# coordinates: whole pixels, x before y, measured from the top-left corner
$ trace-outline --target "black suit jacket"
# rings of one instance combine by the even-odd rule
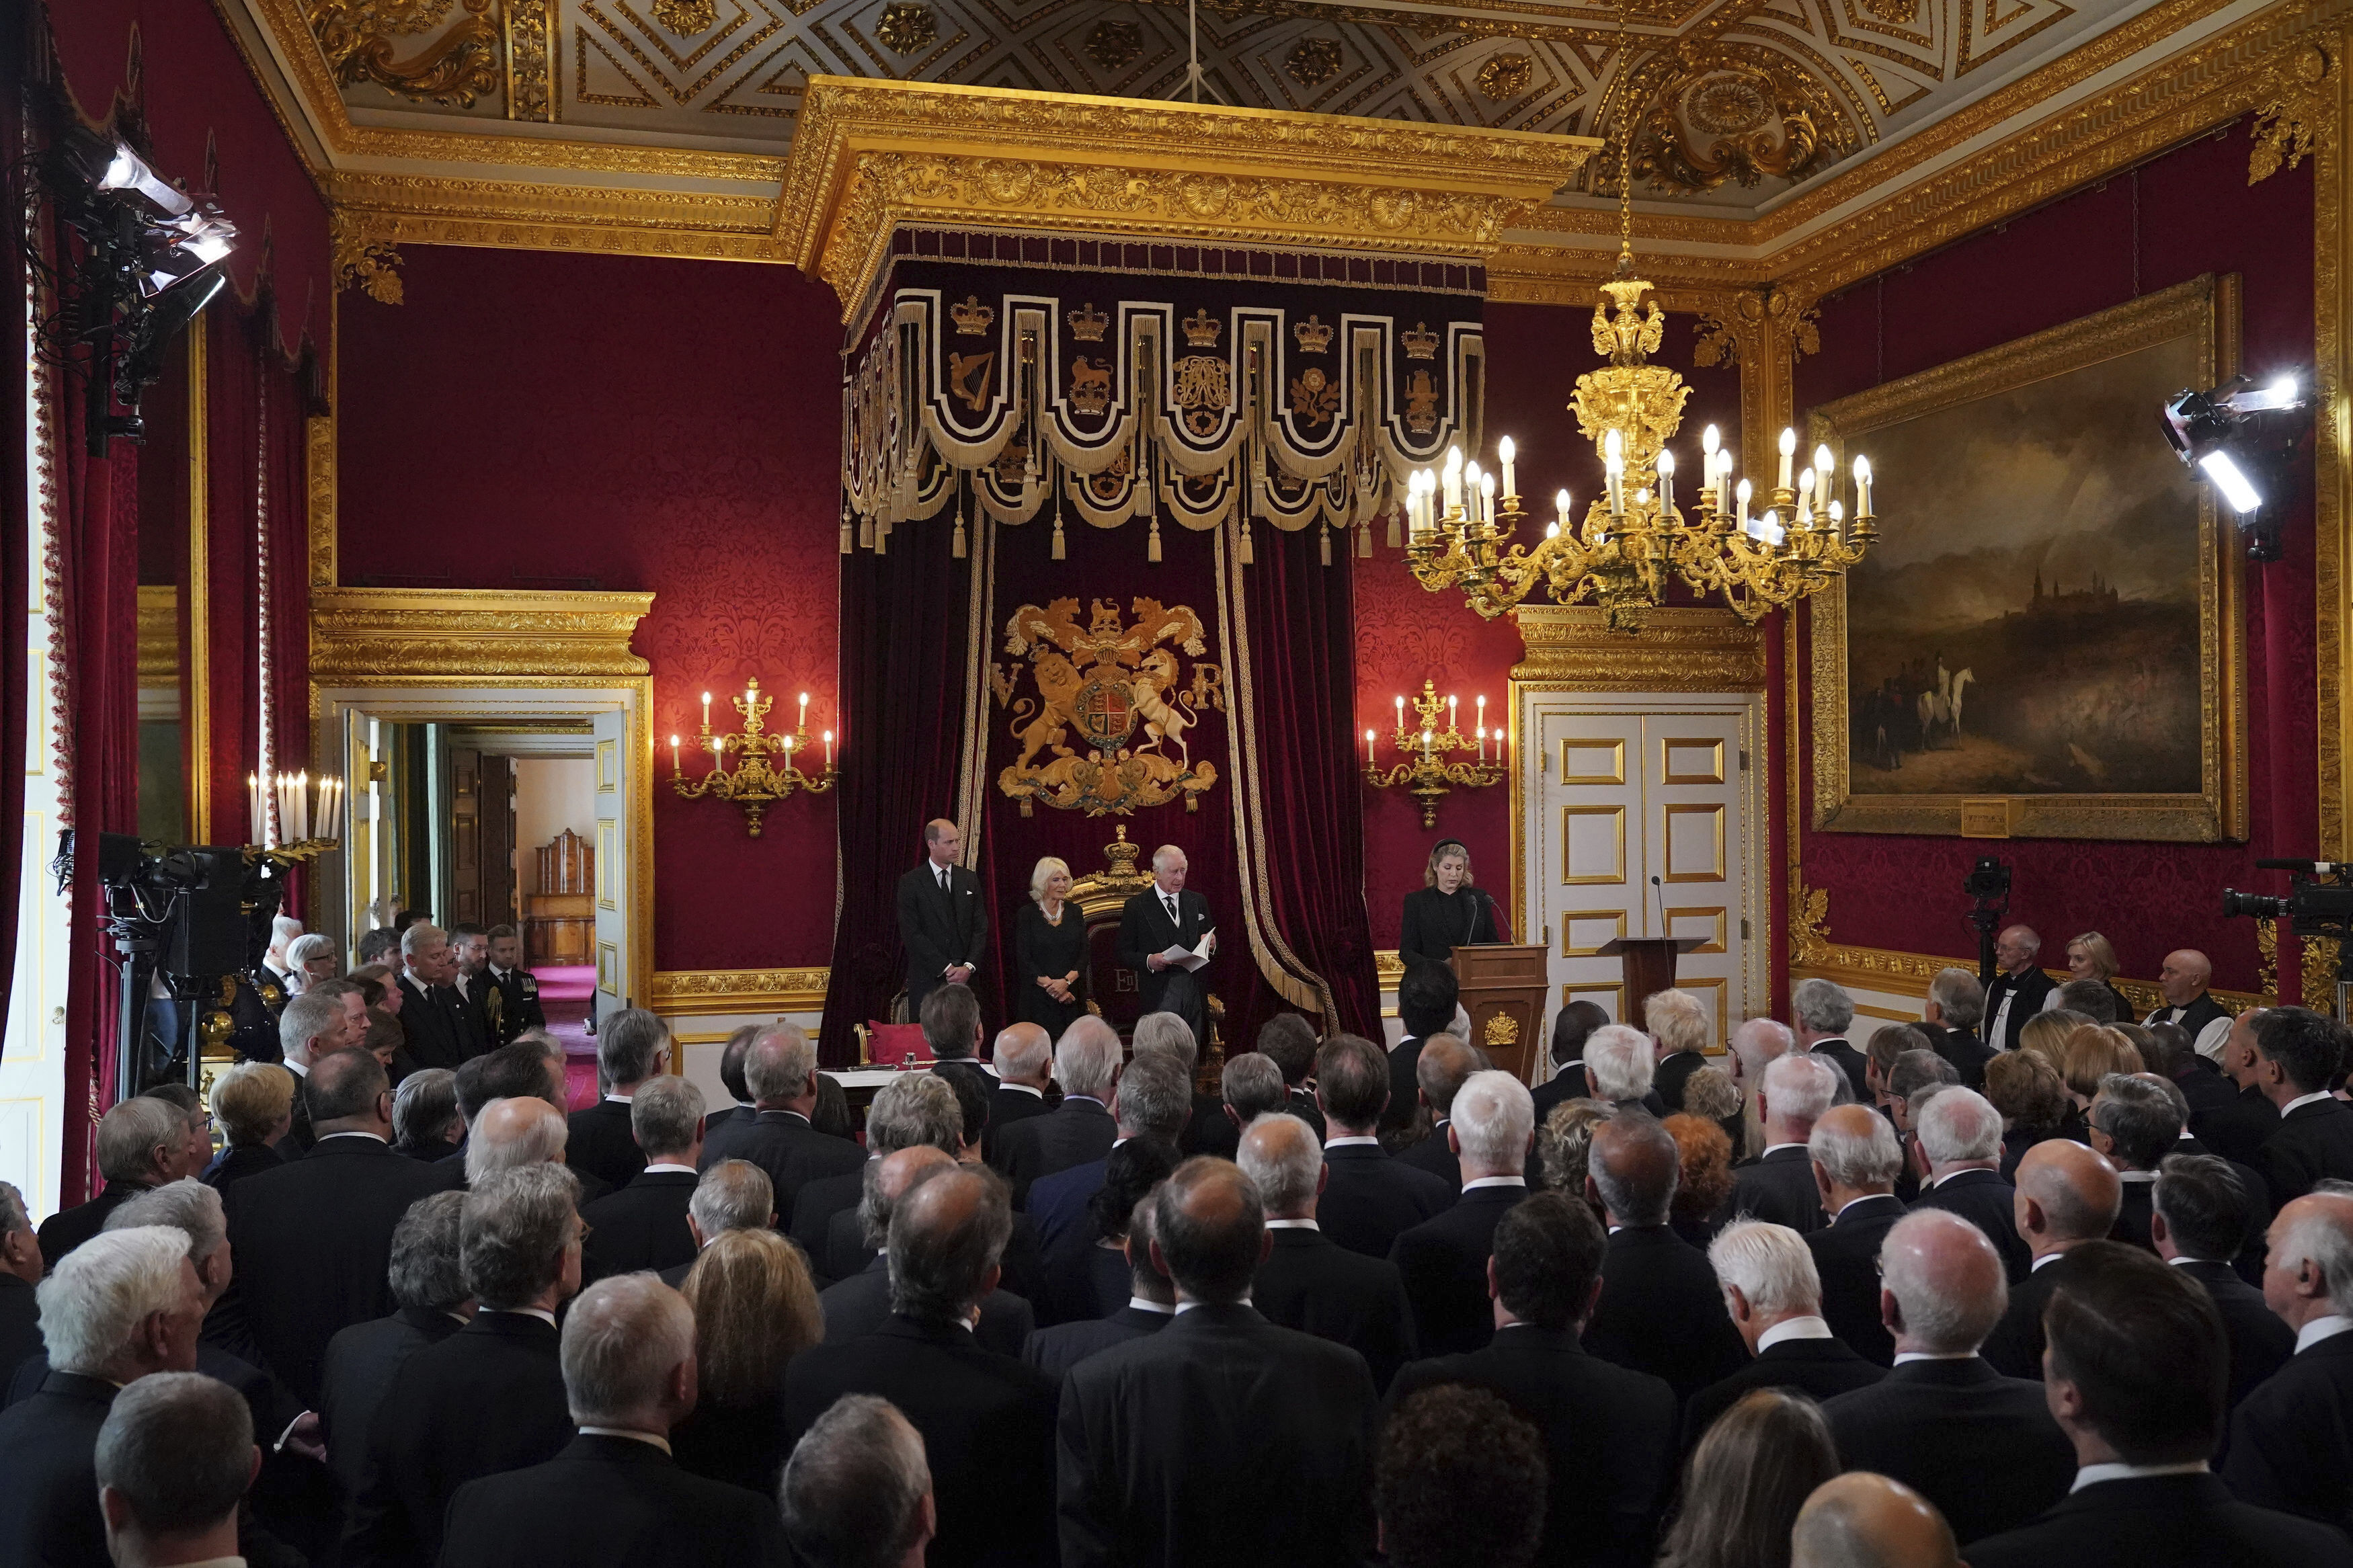
[[[1985,1066],[1996,1053],[1980,1039],[1975,1028],[1957,1029],[1938,1025],[1922,1023],[1915,1026],[1928,1037],[1933,1049],[1956,1069],[1964,1087],[1981,1091],[1984,1086]]]
[[[554,1327],[523,1313],[485,1311],[455,1334],[410,1354],[375,1414],[367,1437],[368,1484],[356,1504],[342,1558],[347,1568],[433,1568],[440,1557],[449,1502],[461,1486],[480,1477],[540,1464],[560,1453],[575,1436],[559,1359],[559,1333]]]
[[[455,1334],[463,1325],[450,1314],[427,1308],[402,1308],[386,1317],[343,1328],[329,1342],[322,1364],[322,1387],[317,1408],[330,1467],[349,1498],[357,1498],[365,1487],[368,1436],[375,1413],[403,1366],[412,1355]]]
[[[1981,1347],[1979,1355],[2005,1376],[2041,1381],[2045,1341],[2042,1314],[2056,1291],[2080,1268],[2072,1248],[2036,1268],[2010,1289],[2005,1311]]]
[[[1939,1508],[1961,1545],[2021,1526],[2065,1496],[2077,1470],[2073,1447],[2049,1415],[2041,1384],[2004,1377],[1980,1357],[1915,1362],[1897,1366],[1882,1382],[1830,1400],[1823,1407],[1845,1468],[1885,1474],[1915,1489]]]
[[[1193,1110],[1178,1140],[1180,1152],[1187,1157],[1203,1154],[1232,1161],[1238,1153],[1240,1130],[1227,1113],[1221,1098],[1197,1092],[1193,1097]]]
[[[818,1178],[804,1184],[790,1208],[780,1215],[792,1239],[800,1246],[815,1270],[839,1279],[864,1267],[866,1254],[871,1252],[855,1228],[855,1211],[862,1194],[863,1167],[856,1171]],[[860,1256],[849,1269],[838,1268],[828,1257],[833,1219],[845,1212],[851,1215],[853,1250]]]
[[[982,1346],[961,1326],[930,1327],[894,1315],[871,1333],[846,1343],[828,1342],[796,1356],[786,1375],[785,1416],[788,1444],[798,1438],[841,1394],[864,1394],[888,1398],[923,1437],[936,1502],[938,1532],[925,1553],[930,1568],[960,1568],[968,1564],[1050,1564],[1053,1560],[1053,1434],[1055,1386],[1050,1375]]]
[[[2316,1182],[2327,1178],[2353,1179],[2353,1107],[2331,1098],[2302,1105],[2282,1117],[2250,1163],[2264,1177],[2274,1209],[2310,1193]]]
[[[96,1442],[117,1390],[105,1379],[52,1371],[36,1394],[0,1412],[0,1563],[10,1568],[111,1568],[93,1462]]]
[[[697,1175],[683,1172],[644,1172],[618,1190],[585,1206],[581,1213],[592,1230],[585,1247],[584,1278],[588,1283],[613,1275],[646,1270],[659,1271],[693,1261],[698,1250],[686,1222],[689,1203],[698,1184]]]
[[[1063,1383],[1058,1427],[1060,1568],[1165,1568],[1216,1563],[1309,1568],[1357,1568],[1375,1543],[1370,1482],[1377,1400],[1362,1357],[1352,1351],[1271,1323],[1247,1305],[1189,1307],[1161,1332],[1094,1354],[1072,1368]]]
[[[1968,1556],[1972,1568],[2077,1568],[2098,1563],[2129,1563],[2135,1568],[2347,1568],[2353,1563],[2353,1546],[2337,1531],[2237,1500],[2223,1482],[2210,1473],[2129,1478],[2094,1484],[2067,1497],[2029,1524],[1970,1545]]]
[[[2182,1090],[2193,1119],[2202,1110],[2231,1105],[2238,1097],[2238,1087],[2212,1061],[2203,1057],[2193,1056],[2172,1079]]]
[[[1106,1158],[1118,1134],[1113,1116],[1103,1104],[1088,1097],[1068,1096],[1051,1113],[1029,1117],[1007,1128],[999,1142],[1001,1172],[1012,1187],[1012,1201],[1017,1207],[1026,1206],[1029,1184],[1040,1177]]]
[[[1151,971],[1145,960],[1175,944],[1193,949],[1217,924],[1203,896],[1188,888],[1176,894],[1180,921],[1172,926],[1155,887],[1132,896],[1124,906],[1117,941],[1119,962],[1134,972],[1142,1013],[1158,1011],[1171,973],[1183,971]],[[1193,974],[1206,992],[1208,965]]]
[[[892,1320],[886,1257],[877,1253],[864,1270],[841,1279],[821,1291],[818,1300],[825,1324],[825,1344],[843,1344],[880,1331]],[[999,1355],[1017,1356],[1035,1326],[1035,1315],[1029,1301],[1000,1288],[983,1299],[976,1338],[980,1348]]]
[[[204,1184],[224,1193],[240,1179],[281,1166],[286,1162],[278,1151],[266,1144],[241,1144],[226,1147],[206,1168],[199,1178]],[[290,1149],[289,1154],[301,1157]]]
[[[1326,1182],[1315,1213],[1322,1232],[1340,1246],[1373,1258],[1388,1258],[1398,1236],[1452,1206],[1457,1195],[1441,1179],[1401,1163],[1374,1144],[1345,1144],[1325,1150]]]
[[[1678,1050],[1658,1062],[1654,1070],[1653,1087],[1671,1113],[1680,1113],[1683,1109],[1684,1087],[1692,1074],[1707,1064],[1702,1053]]]
[[[1051,1109],[1041,1093],[999,1083],[991,1091],[989,1120],[983,1135],[984,1162],[1002,1173],[1002,1140],[1004,1131],[1015,1122],[1049,1113]]]
[[[415,1201],[459,1184],[462,1165],[428,1165],[402,1157],[372,1137],[353,1135],[327,1137],[304,1158],[237,1183],[225,1196],[228,1234],[236,1260],[231,1286],[215,1310],[224,1343],[248,1338],[264,1364],[308,1405],[316,1405],[326,1344],[340,1329],[384,1316],[395,1309],[386,1277],[393,1231]]]
[[[1668,1226],[1622,1227],[1608,1237],[1603,1262],[1603,1287],[1594,1312],[1583,1332],[1585,1349],[1618,1365],[1662,1378],[1673,1389],[1679,1404],[1739,1369],[1748,1359],[1747,1349],[1731,1322],[1706,1254],[1680,1238]]]
[[[1400,1162],[1438,1177],[1459,1193],[1461,1183],[1460,1157],[1451,1147],[1448,1133],[1449,1121],[1439,1121],[1433,1127],[1430,1136],[1397,1151],[1395,1156]]]
[[[2189,1131],[2218,1157],[2252,1163],[2280,1121],[2277,1110],[2258,1087],[2252,1086],[2237,1090],[2229,1103],[2205,1110],[2193,1105]]]
[[[784,1561],[775,1503],[756,1493],[689,1473],[661,1449],[629,1437],[581,1435],[547,1462],[469,1481],[451,1499],[439,1568],[600,1568],[621,1563],[638,1568],[695,1568],[716,1563],[756,1568]]]
[[[100,1232],[108,1216],[121,1205],[151,1188],[145,1184],[109,1179],[97,1196],[80,1205],[59,1210],[41,1224],[37,1232],[37,1242],[43,1258],[46,1271],[53,1272],[65,1255]]]
[[[2271,1311],[2261,1291],[2242,1280],[2227,1263],[2181,1260],[2174,1265],[2205,1287],[2221,1317],[2229,1343],[2231,1369],[2227,1407],[2234,1411],[2251,1393],[2287,1363],[2295,1350],[2295,1332]]]
[[[631,1105],[607,1096],[589,1107],[568,1115],[565,1163],[576,1172],[591,1173],[613,1189],[625,1188],[645,1167],[648,1159],[635,1139],[631,1120]]]
[[[950,892],[943,893],[929,858],[901,877],[896,890],[898,926],[906,952],[905,982],[912,996],[941,983],[944,972],[952,966],[978,965],[984,961],[989,922],[977,874],[959,865],[950,867]]]
[[[2241,1500],[2302,1516],[2344,1531],[2353,1528],[2353,1334],[2338,1333],[2294,1354],[2277,1373],[2246,1396],[2232,1417],[2223,1478]]]
[[[480,1017],[453,986],[440,985],[421,989],[405,971],[396,981],[404,993],[399,1016],[406,1047],[417,1068],[443,1068],[454,1070],[466,1060],[488,1049]]]
[[[706,1135],[700,1168],[702,1172],[729,1158],[743,1158],[761,1167],[771,1179],[776,1213],[790,1217],[799,1191],[806,1183],[826,1176],[852,1173],[862,1169],[867,1154],[856,1142],[817,1131],[806,1118],[788,1110],[764,1110],[750,1121],[730,1121]]]
[[[2042,1009],[2046,998],[2056,989],[2056,983],[2040,967],[2031,967],[2021,977],[2000,973],[1986,986],[1984,1021],[1988,1043],[2000,1052],[2017,1048],[2022,1026]],[[2006,1018],[2001,1015],[2001,1004],[2006,996],[2012,998]],[[1997,1019],[2001,1023],[1998,1038],[1993,1033]]]
[[[1734,1216],[1745,1215],[1788,1227],[1803,1236],[1825,1227],[1828,1223],[1814,1180],[1809,1150],[1801,1144],[1778,1148],[1736,1168],[1733,1191],[1727,1207]]]
[[[1272,1247],[1253,1278],[1251,1303],[1271,1322],[1348,1346],[1365,1357],[1377,1390],[1385,1390],[1398,1369],[1417,1353],[1412,1310],[1397,1266],[1345,1250],[1315,1229],[1284,1227],[1271,1231]]]
[[[1878,1382],[1886,1375],[1886,1369],[1864,1359],[1838,1339],[1785,1339],[1765,1349],[1743,1368],[1694,1394],[1684,1410],[1682,1446],[1686,1454],[1694,1448],[1714,1421],[1746,1394],[1757,1389],[1788,1389],[1804,1392],[1819,1403]]]
[[[1516,1323],[1497,1331],[1488,1347],[1473,1353],[1414,1363],[1399,1372],[1388,1398],[1390,1410],[1419,1390],[1440,1384],[1464,1384],[1493,1391],[1538,1428],[1547,1444],[1550,1477],[1544,1533],[1535,1562],[1547,1567],[1643,1568],[1651,1562],[1651,1539],[1675,1471],[1675,1395],[1661,1379],[1609,1363],[1583,1351],[1573,1333]]]
[[[499,994],[497,1019],[491,1020],[488,991],[482,993],[478,1007],[488,1024],[489,1044],[494,1048],[512,1042],[526,1029],[545,1026],[546,1022],[535,974],[524,969],[510,970],[502,978],[493,969],[486,968],[480,979]]]
[[[1852,1101],[1868,1106],[1873,1102],[1867,1079],[1868,1058],[1842,1037],[1818,1041],[1811,1048],[1811,1054],[1820,1057],[1841,1069],[1849,1079]]]
[[[0,1272],[0,1386],[28,1358],[44,1351],[44,1342],[39,1332],[37,1306],[34,1287],[12,1273]]]
[[[1163,1331],[1173,1320],[1173,1311],[1152,1311],[1129,1305],[1106,1317],[1072,1321],[1033,1331],[1023,1344],[1021,1357],[1024,1363],[1060,1379],[1080,1362],[1099,1352]]]
[[[1822,1316],[1841,1341],[1875,1365],[1892,1365],[1894,1341],[1882,1322],[1877,1258],[1887,1231],[1906,1213],[1904,1204],[1890,1194],[1854,1200],[1831,1224],[1806,1237],[1821,1286]]]
[[[1407,1036],[1387,1052],[1389,1072],[1389,1097],[1377,1121],[1378,1130],[1386,1138],[1410,1126],[1415,1119],[1419,1103],[1418,1065],[1424,1037]]]
[[[1980,1226],[2003,1259],[2006,1274],[2012,1288],[2026,1278],[2031,1260],[2030,1249],[2015,1229],[2014,1186],[1996,1171],[1972,1169],[1951,1173],[1943,1181],[1925,1189],[1911,1208],[1942,1208],[1960,1215]]]
[[[1493,1309],[1487,1289],[1487,1264],[1493,1251],[1494,1230],[1504,1214],[1528,1195],[1525,1184],[1475,1188],[1462,1194],[1453,1206],[1398,1236],[1388,1257],[1401,1279],[1411,1309],[1416,1342],[1435,1356],[1467,1352],[1485,1346],[1493,1333]]]

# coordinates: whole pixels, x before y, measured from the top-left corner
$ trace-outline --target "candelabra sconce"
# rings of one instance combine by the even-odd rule
[[[697,746],[712,755],[711,771],[693,780],[683,775],[681,736],[672,734],[673,785],[681,797],[691,799],[710,796],[737,804],[745,813],[749,837],[762,837],[762,817],[769,805],[799,791],[820,795],[833,787],[839,774],[834,763],[835,733],[822,731],[823,773],[807,773],[793,762],[797,752],[805,756],[811,743],[807,726],[808,695],[800,693],[798,727],[791,733],[768,734],[764,721],[775,699],[762,697],[756,678],[748,682],[744,696],[731,699],[744,725],[740,732],[713,733],[711,725],[711,694],[702,695],[702,721]]]
[[[1421,803],[1423,827],[1433,827],[1439,802],[1455,788],[1487,788],[1505,779],[1504,729],[1499,724],[1491,733],[1484,721],[1485,697],[1478,697],[1474,737],[1467,738],[1459,730],[1459,700],[1437,695],[1432,680],[1426,679],[1423,692],[1413,700],[1418,724],[1409,728],[1406,722],[1406,697],[1397,697],[1398,722],[1392,744],[1406,758],[1384,771],[1376,760],[1376,731],[1366,730],[1366,782],[1374,788],[1405,787]],[[1474,752],[1473,761],[1447,761],[1451,752]],[[1438,728],[1442,711],[1446,728]]]
[[[267,857],[281,864],[313,860],[324,853],[341,848],[347,800],[346,781],[339,774],[322,774],[314,781],[306,772],[291,774],[268,772],[248,774],[248,823],[257,843],[247,849],[248,861]]]

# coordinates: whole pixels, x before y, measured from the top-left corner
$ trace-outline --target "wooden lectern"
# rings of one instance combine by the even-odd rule
[[[1550,1071],[1543,1038],[1548,981],[1546,948],[1540,944],[1478,944],[1455,946],[1451,962],[1459,982],[1460,1003],[1471,1017],[1471,1043],[1484,1049],[1494,1067],[1529,1083],[1531,1068],[1542,1061]]]
[[[1650,996],[1674,986],[1677,956],[1704,944],[1704,939],[1698,937],[1620,938],[1611,940],[1594,951],[1598,956],[1621,956],[1623,970],[1623,1009],[1617,1021],[1639,1028],[1644,1028],[1643,1005]]]

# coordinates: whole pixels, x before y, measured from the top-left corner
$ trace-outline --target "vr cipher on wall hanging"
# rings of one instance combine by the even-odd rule
[[[901,264],[851,352],[844,400],[842,549],[884,549],[900,523],[954,516],[953,552],[965,553],[968,513],[1014,526],[1050,517],[1060,559],[1066,518],[1103,529],[1146,521],[1146,560],[1159,562],[1163,520],[1198,532],[1234,523],[1240,560],[1249,563],[1251,522],[1321,531],[1327,565],[1333,531],[1353,528],[1367,555],[1371,522],[1402,499],[1409,473],[1478,439],[1484,360],[1478,290],[1287,284],[1273,279],[1093,275]]]

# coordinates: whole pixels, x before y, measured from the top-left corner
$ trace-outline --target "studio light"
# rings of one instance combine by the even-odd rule
[[[2247,537],[2249,557],[2261,562],[2279,559],[2284,516],[2294,497],[2293,454],[2309,424],[2311,413],[2303,375],[2289,372],[2261,384],[2243,374],[2206,392],[2184,390],[2167,402],[2160,415],[2167,438],[2184,464],[2205,477],[2233,513]]]

